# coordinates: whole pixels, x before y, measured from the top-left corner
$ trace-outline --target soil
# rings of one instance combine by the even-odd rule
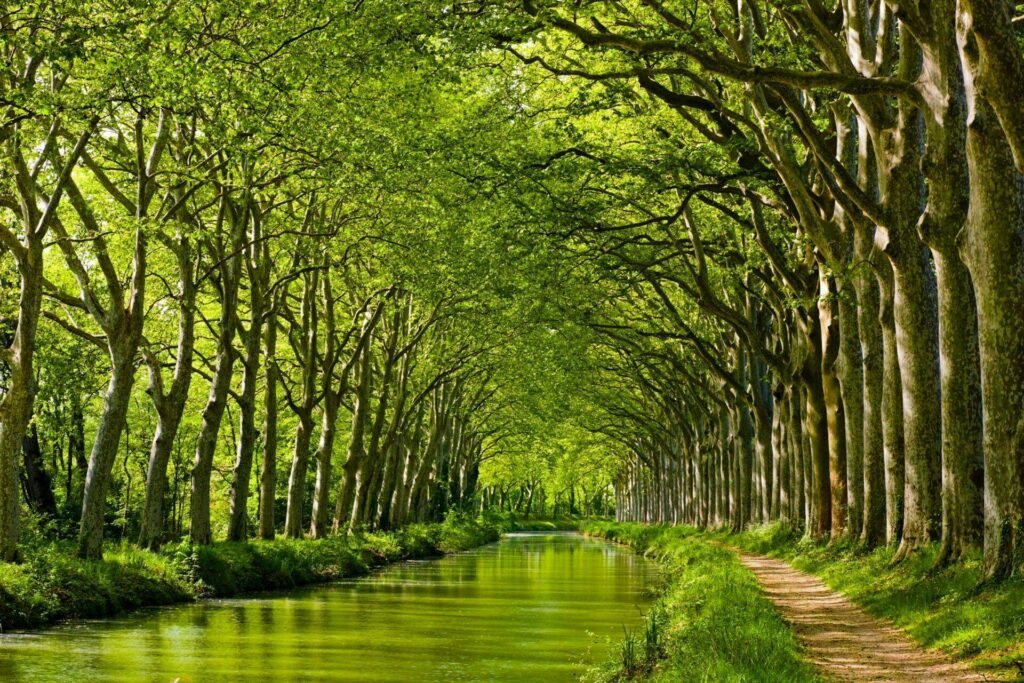
[[[923,649],[899,628],[869,614],[846,598],[829,588],[819,579],[796,570],[783,561],[740,551],[740,559],[755,575],[766,593],[792,628],[806,649],[809,658],[828,679],[843,681],[941,682],[948,683],[984,681],[984,677],[945,657],[942,653]]]

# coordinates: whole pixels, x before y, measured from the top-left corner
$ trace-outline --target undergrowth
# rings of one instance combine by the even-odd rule
[[[483,513],[484,518],[500,528],[502,532],[557,531],[577,531],[591,519],[577,517],[560,517],[556,518],[536,517],[525,517],[509,511],[488,510]]]
[[[450,513],[442,523],[408,525],[394,532],[369,532],[318,540],[298,539],[279,539],[271,541],[221,542],[202,547],[185,543],[169,546],[157,554],[126,544],[108,544],[102,562],[75,558],[73,542],[32,543],[23,548],[25,559],[20,564],[0,563],[0,630],[35,627],[70,618],[92,618],[108,616],[144,606],[163,605],[209,597],[226,597],[243,593],[281,589],[361,575],[378,566],[402,560],[428,558],[465,550],[497,540],[501,532],[495,524],[460,513]]]

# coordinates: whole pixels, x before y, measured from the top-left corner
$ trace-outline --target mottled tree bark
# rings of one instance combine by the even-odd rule
[[[963,75],[956,40],[955,23],[948,18],[955,15],[955,0],[935,0],[932,5],[930,30],[915,36],[922,48],[922,80],[925,97],[925,155],[922,167],[928,182],[928,201],[918,226],[922,240],[930,247],[934,261],[938,294],[942,440],[941,505],[941,546],[937,561],[939,565],[962,556],[977,540],[981,509],[982,425],[976,306],[970,274],[957,253],[955,241],[965,222],[968,205],[969,182],[965,151],[967,109]]]
[[[372,374],[372,345],[368,342],[362,349],[357,371],[356,384],[357,388],[353,405],[352,425],[346,459],[343,465],[343,475],[339,492],[336,501],[333,522],[333,533],[339,533],[349,525],[353,515],[353,509],[357,488],[357,475],[365,455],[364,437],[370,409],[370,397]]]
[[[822,362],[821,376],[822,392],[826,413],[828,448],[828,482],[831,513],[829,531],[833,538],[846,534],[848,499],[845,407],[843,402],[837,368],[840,355],[840,336],[843,331],[839,328],[838,303],[828,277],[823,272],[820,277],[821,290],[818,307],[821,334]]]
[[[212,533],[210,523],[210,491],[213,459],[216,451],[219,432],[226,406],[231,383],[235,352],[233,348],[234,326],[233,313],[221,316],[216,366],[210,386],[207,402],[202,414],[202,420],[191,473],[191,503],[189,523],[189,538],[193,543],[204,545],[212,543]],[[234,310],[225,305],[222,310]]]
[[[799,318],[798,324],[803,328],[800,334],[806,355],[800,376],[803,386],[803,428],[809,450],[805,454],[805,470],[806,500],[808,508],[808,518],[807,533],[814,538],[822,538],[828,536],[831,530],[832,516],[831,492],[829,470],[829,436],[827,407],[822,378],[823,356],[821,348],[821,323],[817,312],[812,310]]]
[[[839,380],[845,421],[846,480],[847,492],[847,515],[848,533],[858,539],[862,533],[864,518],[864,498],[865,478],[864,474],[865,402],[864,392],[865,386],[864,370],[857,310],[858,304],[854,284],[847,282],[838,292],[838,304],[840,344],[837,366],[837,376]]]
[[[17,135],[11,135],[6,145],[9,158],[14,162],[14,185],[17,190],[24,236],[19,240],[5,225],[0,225],[0,245],[13,254],[18,273],[19,293],[16,324],[9,346],[0,346],[0,362],[7,366],[10,374],[6,390],[0,397],[0,561],[12,561],[18,558],[19,514],[18,464],[27,427],[32,414],[36,389],[34,370],[35,339],[42,310],[44,259],[44,243],[73,170],[92,134],[96,122],[94,119],[79,138],[64,163],[43,210],[39,208],[37,187],[31,170],[23,157],[20,146],[24,141]]]
[[[216,452],[219,433],[231,386],[236,351],[233,345],[236,332],[238,294],[242,264],[242,247],[245,231],[247,207],[239,214],[226,192],[222,191],[218,228],[212,239],[215,246],[210,251],[218,256],[217,271],[219,275],[220,310],[216,362],[197,440],[191,475],[191,503],[189,523],[189,539],[195,544],[208,544],[213,541],[210,523],[210,492],[213,461]],[[226,225],[228,241],[224,242]]]
[[[260,480],[259,537],[265,540],[273,540],[276,532],[275,507],[277,474],[278,406],[277,388],[278,384],[276,350],[277,329],[276,306],[269,312],[264,340],[265,350],[264,358],[265,378],[263,446],[263,456]]]
[[[310,447],[314,428],[313,411],[316,404],[317,354],[319,315],[317,301],[318,291],[318,275],[316,270],[303,274],[304,286],[302,299],[301,326],[289,336],[300,368],[300,395],[297,402],[289,401],[298,421],[293,446],[293,454],[288,484],[285,529],[285,535],[289,538],[302,538],[304,534],[304,508]]]
[[[87,559],[101,559],[104,521],[106,506],[106,495],[126,416],[135,374],[135,354],[137,350],[138,336],[133,340],[123,340],[111,344],[111,377],[104,400],[104,408],[91,452],[84,490],[78,544],[78,556]]]
[[[863,363],[863,511],[860,541],[867,547],[875,547],[885,541],[886,519],[885,470],[885,442],[883,428],[884,347],[882,329],[879,320],[880,297],[878,283],[872,270],[880,255],[874,254],[872,234],[867,228],[855,227],[854,242],[854,260],[858,264],[852,276],[857,295],[857,313],[858,333]]]
[[[245,248],[245,265],[249,287],[249,324],[247,328],[236,322],[243,343],[241,392],[235,397],[239,410],[239,436],[229,498],[229,512],[226,536],[228,541],[244,541],[248,534],[248,503],[251,488],[250,484],[254,455],[258,438],[256,422],[258,376],[261,367],[262,329],[268,306],[272,305],[268,300],[272,264],[267,241],[264,237],[263,222],[263,209],[253,201],[250,212],[250,228]]]
[[[36,389],[33,364],[36,332],[41,309],[43,260],[42,240],[42,236],[27,241],[19,258],[20,287],[18,321],[11,346],[1,350],[0,360],[6,361],[10,374],[7,390],[0,398],[0,561],[13,561],[18,558],[19,516],[19,500],[18,467],[25,431],[31,417],[33,401]]]
[[[971,111],[968,123],[967,148],[971,184],[970,207],[961,240],[961,251],[974,283],[977,303],[983,415],[984,491],[984,569],[986,577],[999,578],[1017,572],[1024,535],[1024,353],[1024,230],[1024,178],[1013,170],[1012,160],[995,113],[986,98],[991,91],[1005,86],[986,71],[977,37],[967,25],[962,28],[961,47],[965,62],[975,80],[967,82]]]
[[[165,517],[163,508],[168,486],[167,469],[183,415],[193,374],[195,303],[195,289],[191,246],[187,237],[180,235],[174,243],[179,273],[179,320],[177,349],[171,387],[165,392],[160,361],[147,352],[146,356],[150,374],[149,393],[153,401],[157,416],[157,426],[150,448],[144,501],[140,520],[139,547],[157,550],[163,539]]]
[[[229,497],[229,511],[226,541],[244,541],[248,536],[248,504],[252,466],[258,436],[256,426],[256,390],[260,365],[261,331],[259,322],[262,312],[260,306],[250,308],[253,313],[249,328],[243,332],[242,383],[236,402],[239,408],[239,437]],[[250,292],[254,299],[256,287],[250,282]]]

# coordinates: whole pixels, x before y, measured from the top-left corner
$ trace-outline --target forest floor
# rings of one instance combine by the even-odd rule
[[[871,615],[825,585],[820,579],[796,570],[784,561],[740,550],[739,559],[755,576],[768,596],[799,638],[813,664],[829,678],[851,682],[884,681],[900,682],[943,681],[951,683],[985,681],[984,677],[934,651],[925,650],[911,640],[902,630]]]
[[[395,531],[358,533],[347,538],[254,540],[247,542],[220,542],[201,547],[185,543],[170,545],[156,553],[124,543],[109,543],[101,562],[75,558],[73,542],[41,541],[26,545],[24,561],[18,564],[0,563],[0,632],[38,627],[69,619],[107,617],[138,608],[290,588],[365,574],[373,568],[403,560],[435,557],[497,541],[502,530],[497,524],[460,514],[450,514],[443,523],[411,524]]]

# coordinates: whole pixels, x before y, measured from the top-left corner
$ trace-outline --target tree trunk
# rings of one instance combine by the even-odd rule
[[[9,347],[0,346],[0,362],[8,366],[10,373],[6,390],[0,397],[0,561],[12,561],[18,558],[19,510],[18,464],[27,427],[32,414],[35,394],[34,354],[39,320],[42,310],[42,293],[44,277],[44,245],[49,227],[54,218],[72,174],[95,128],[98,117],[93,119],[78,139],[59,172],[50,196],[45,199],[45,209],[38,209],[40,198],[35,176],[24,159],[21,146],[26,140],[19,134],[8,136],[8,158],[13,161],[14,172],[7,175],[18,192],[24,236],[20,241],[4,227],[0,228],[8,240],[0,239],[0,244],[14,253],[19,279],[19,295],[16,326]],[[8,245],[17,242],[17,247]]]
[[[883,434],[883,387],[885,380],[883,334],[879,319],[880,297],[877,279],[871,270],[881,257],[874,253],[872,236],[870,230],[857,226],[854,235],[854,260],[859,265],[852,276],[857,296],[857,321],[863,367],[863,437],[862,442],[863,464],[863,519],[860,540],[869,549],[884,542],[886,525],[885,469],[885,440]]]
[[[232,346],[234,331],[232,315],[224,314],[221,318],[221,327],[216,369],[211,383],[207,403],[202,414],[202,422],[197,441],[194,461],[191,476],[191,501],[189,539],[195,544],[206,545],[213,541],[210,523],[210,492],[213,461],[216,451],[219,432],[226,406],[231,383],[235,352]]]
[[[312,435],[314,426],[310,415],[300,415],[293,445],[293,455],[288,487],[285,528],[285,537],[290,538],[303,538],[304,534],[303,516],[304,512],[306,482]]]
[[[415,521],[423,521],[423,514],[414,505],[422,500],[430,479],[431,472],[437,460],[445,434],[450,390],[443,390],[441,396],[435,396],[435,405],[432,410],[432,420],[430,435],[423,454],[419,459],[415,473],[411,480],[412,484],[409,495],[409,509],[416,511]],[[505,497],[502,491],[502,505]]]
[[[796,521],[798,527],[809,530],[808,519],[806,513],[805,485],[804,480],[805,463],[803,406],[804,402],[801,388],[795,384],[789,384],[787,391],[789,403],[787,431],[788,448],[791,454],[792,494],[792,516]]]
[[[104,401],[104,408],[90,456],[84,491],[78,542],[78,555],[85,559],[101,559],[106,498],[109,483],[127,413],[132,387],[134,383],[136,343],[122,341],[121,346],[111,348],[112,373]]]
[[[977,304],[983,416],[984,490],[984,570],[986,577],[999,578],[1017,572],[1024,531],[1024,364],[1024,245],[1024,178],[1013,171],[1012,159],[992,108],[985,101],[986,88],[1000,88],[1006,85],[985,78],[984,66],[978,63],[976,37],[968,30],[961,38],[961,51],[975,78],[976,91],[969,82],[968,93],[973,106],[968,125],[967,148],[971,185],[970,205],[960,247],[974,284]]]
[[[362,356],[358,364],[357,388],[353,408],[352,424],[347,455],[343,467],[344,475],[336,502],[333,524],[333,533],[340,533],[345,525],[353,519],[353,506],[356,494],[356,478],[365,457],[364,435],[370,407],[370,397],[372,374],[372,346],[368,339],[361,351]]]
[[[377,494],[380,515],[373,521],[381,528],[386,528],[390,523],[394,494],[404,470],[403,454],[405,450],[405,408],[408,397],[408,382],[411,371],[411,364],[409,354],[403,357],[399,375],[398,400],[384,442],[383,449],[388,458],[387,466]],[[413,431],[414,437],[412,447],[417,449],[422,411],[418,411]]]
[[[926,88],[942,95],[927,98],[925,159],[922,168],[928,180],[928,202],[917,228],[922,239],[932,251],[936,273],[939,315],[940,389],[942,444],[941,497],[942,541],[937,561],[939,565],[960,557],[980,538],[982,463],[982,424],[976,307],[970,275],[956,250],[955,241],[966,220],[970,187],[966,157],[966,97],[962,67],[957,47],[955,21],[947,20],[956,14],[956,0],[937,0],[931,9],[932,29],[921,41],[923,59],[922,80]]]
[[[360,463],[358,479],[359,484],[351,521],[352,528],[364,523],[372,524],[376,517],[372,509],[372,493],[381,477],[384,464],[380,445],[385,426],[392,388],[392,382],[396,360],[395,354],[402,325],[403,306],[396,306],[391,330],[385,345],[385,356],[380,381],[380,389],[371,429],[369,448]]]
[[[45,468],[39,439],[37,426],[33,423],[28,434],[23,440],[24,478],[24,485],[27,501],[33,510],[38,514],[52,518],[56,515],[56,504],[52,487],[52,478]]]
[[[316,399],[316,369],[318,317],[317,304],[317,278],[315,272],[305,276],[301,318],[301,329],[298,344],[293,344],[301,369],[301,383],[302,391],[299,404],[292,407],[298,418],[288,488],[285,527],[285,535],[289,538],[302,538],[304,533],[304,513],[307,473],[313,428],[313,415]]]
[[[959,559],[979,540],[982,514],[980,493],[983,479],[981,388],[977,330],[978,326],[973,289],[968,272],[950,245],[949,251],[934,250],[939,292],[940,320],[942,443],[942,539],[937,564]]]
[[[840,338],[839,358],[836,365],[845,420],[846,481],[847,491],[847,521],[849,534],[856,539],[861,537],[865,514],[864,509],[864,441],[866,428],[864,423],[865,403],[865,382],[862,349],[858,323],[856,289],[852,283],[844,283],[838,295],[839,331]]]
[[[107,314],[103,321],[111,363],[111,377],[104,403],[104,408],[91,453],[84,490],[78,542],[78,555],[85,559],[101,559],[106,495],[128,409],[135,377],[135,361],[142,335],[145,298],[145,283],[147,268],[147,235],[140,229],[135,232],[135,241],[130,295],[125,308],[122,291],[111,288],[110,295],[118,303]],[[87,215],[76,189],[70,196],[81,216]]]
[[[322,538],[326,536],[329,528],[329,495],[331,483],[333,455],[338,408],[338,400],[329,386],[324,397],[322,412],[322,417],[319,443],[314,456],[317,466],[310,533],[313,538]]]
[[[187,237],[178,236],[176,253],[179,272],[179,319],[177,353],[171,387],[165,396],[160,365],[156,359],[148,356],[150,368],[150,385],[148,390],[153,400],[157,415],[157,427],[151,443],[147,472],[145,495],[140,524],[138,546],[157,551],[163,539],[165,518],[163,506],[168,486],[167,469],[183,416],[193,374],[195,303],[195,288],[192,272],[192,253]]]
[[[157,408],[158,425],[151,445],[147,471],[145,496],[143,505],[138,543],[140,547],[155,551],[159,548],[163,539],[164,523],[163,500],[167,493],[168,484],[167,469],[181,418],[181,412],[170,407],[166,409]]]
[[[898,352],[903,389],[905,448],[905,468],[902,534],[899,557],[903,556],[937,537],[941,517],[938,496],[940,490],[941,436],[941,416],[936,398],[939,394],[937,306],[933,279],[927,251],[922,243],[909,239],[898,247],[900,254],[893,259],[895,291],[894,308]]]
[[[265,339],[265,378],[263,449],[263,458],[260,482],[259,537],[265,540],[272,540],[275,535],[275,506],[277,471],[277,440],[278,436],[277,421],[278,416],[276,343],[277,327],[276,317],[272,311],[268,318]]]
[[[882,332],[883,352],[882,422],[884,450],[883,455],[885,496],[886,502],[885,533],[886,543],[893,544],[900,540],[903,525],[905,465],[905,437],[901,370],[894,315],[894,298],[891,266],[887,259],[878,268],[881,303],[879,310],[879,319]]]
[[[210,495],[213,461],[217,448],[218,437],[231,386],[236,352],[233,346],[236,329],[236,311],[242,264],[242,254],[248,210],[237,212],[226,194],[221,195],[221,217],[229,223],[229,242],[224,245],[221,234],[216,235],[216,248],[213,253],[221,258],[218,260],[220,307],[218,342],[215,368],[197,440],[191,476],[191,503],[189,525],[189,538],[192,543],[204,545],[212,542],[210,519]]]
[[[252,465],[258,436],[256,426],[256,388],[260,363],[261,334],[260,323],[261,312],[259,306],[253,306],[250,327],[244,335],[245,355],[242,360],[243,372],[241,391],[237,401],[239,408],[239,438],[230,492],[230,504],[226,540],[231,541],[242,541],[247,538],[248,528],[248,503]]]
[[[41,308],[43,263],[42,238],[27,240],[24,253],[19,262],[20,287],[18,321],[10,347],[6,349],[8,363],[10,375],[6,392],[0,398],[0,561],[12,561],[18,558],[19,508],[18,466],[27,425],[31,417],[35,388],[33,364],[36,334]]]
[[[828,416],[822,374],[823,364],[821,322],[814,310],[802,317],[804,342],[807,347],[807,354],[801,376],[804,386],[804,430],[809,447],[805,476],[808,486],[806,496],[809,514],[808,531],[813,538],[822,538],[830,534],[832,520],[829,451],[830,446]]]
[[[837,538],[846,532],[848,500],[845,409],[836,367],[840,357],[840,337],[844,330],[839,328],[838,307],[829,279],[823,272],[820,277],[821,295],[819,306],[822,358],[821,383],[826,412],[828,448],[828,480],[831,518],[829,527],[832,538]]]
[[[244,541],[248,534],[248,503],[251,487],[250,483],[255,449],[258,438],[258,431],[256,425],[257,389],[262,343],[262,327],[268,303],[268,291],[271,264],[269,251],[263,232],[263,212],[255,201],[250,208],[250,230],[248,242],[245,246],[245,264],[249,282],[249,327],[239,329],[244,346],[242,387],[237,399],[239,410],[239,438],[230,492],[230,503],[227,530],[227,541]]]

